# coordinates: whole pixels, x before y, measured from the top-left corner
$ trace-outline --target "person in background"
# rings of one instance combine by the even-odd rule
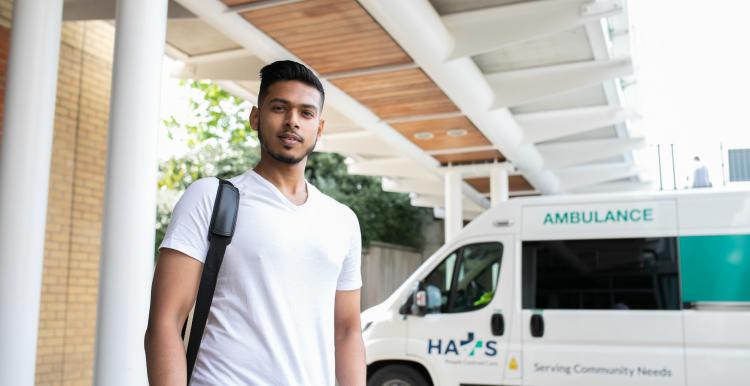
[[[693,157],[694,167],[692,175],[692,188],[701,188],[712,187],[709,176],[709,172],[707,166],[703,164],[698,156]]]

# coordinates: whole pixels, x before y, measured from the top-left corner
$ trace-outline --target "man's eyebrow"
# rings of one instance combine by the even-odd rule
[[[281,98],[273,98],[268,102],[271,103],[278,102],[287,105],[291,105],[292,103],[288,100]],[[317,105],[313,104],[301,104],[299,105],[303,108],[309,108],[314,110],[317,112],[319,108]]]
[[[277,102],[289,105],[290,103],[291,105],[290,101],[287,100],[282,98],[273,98],[268,102],[270,103]]]

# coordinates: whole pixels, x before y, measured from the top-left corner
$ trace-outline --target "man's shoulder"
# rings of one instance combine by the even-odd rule
[[[352,220],[357,221],[357,217],[354,211],[348,206],[342,203],[330,196],[324,193],[313,186],[316,190],[320,200],[320,204],[324,206],[335,213],[336,215],[351,221]]]
[[[215,194],[218,188],[219,178],[215,177],[203,177],[196,180],[189,185],[186,192],[192,192],[195,194],[199,194],[203,195],[208,193]],[[244,173],[225,179],[230,182],[237,187],[243,186],[246,178],[246,173]]]
[[[218,187],[219,180],[214,177],[203,177],[191,183],[187,188],[184,194],[188,196],[199,197],[204,197],[208,195],[215,195],[216,191]]]

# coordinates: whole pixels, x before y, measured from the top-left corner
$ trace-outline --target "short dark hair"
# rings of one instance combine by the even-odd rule
[[[260,71],[260,77],[261,81],[260,88],[258,95],[258,105],[259,107],[266,95],[269,87],[275,83],[281,81],[297,81],[315,88],[320,92],[320,108],[322,109],[325,97],[325,93],[322,85],[318,77],[307,67],[297,62],[288,60],[282,61],[276,61],[265,66]]]

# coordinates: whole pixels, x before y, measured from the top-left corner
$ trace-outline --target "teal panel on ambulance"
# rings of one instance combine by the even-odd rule
[[[684,236],[679,238],[682,291],[683,302],[750,302],[750,235],[715,235],[713,236]]]

